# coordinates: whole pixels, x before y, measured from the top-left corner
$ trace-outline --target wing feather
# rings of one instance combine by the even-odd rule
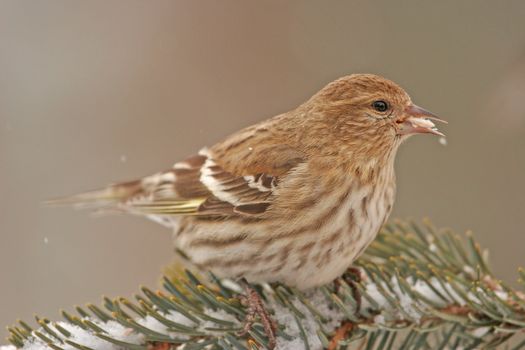
[[[264,160],[269,164],[259,161],[247,160],[255,169],[251,172],[249,166],[242,169],[241,174],[225,170],[221,157],[206,148],[197,154],[177,163],[170,169],[135,181],[114,184],[102,190],[85,193],[52,201],[55,204],[73,204],[79,206],[90,206],[99,209],[119,209],[150,217],[162,217],[178,215],[225,216],[237,215],[250,216],[263,214],[270,206],[276,195],[280,177],[286,176],[287,172],[301,162],[297,151],[288,152],[293,156],[292,160],[286,158],[285,147],[279,145],[273,149],[276,157],[272,157],[272,149],[267,147],[265,151],[266,156]],[[272,159],[279,160],[279,164],[272,163]],[[263,172],[266,168],[270,172]]]

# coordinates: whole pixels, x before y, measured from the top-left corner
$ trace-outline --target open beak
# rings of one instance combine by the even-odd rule
[[[438,121],[447,124],[447,122],[439,118],[430,112],[418,106],[411,104],[406,108],[402,117],[395,122],[398,124],[398,135],[407,135],[421,133],[428,133],[441,136],[446,136],[438,130],[432,121]]]

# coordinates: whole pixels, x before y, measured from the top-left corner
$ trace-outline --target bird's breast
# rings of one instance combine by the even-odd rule
[[[305,196],[308,201],[291,203],[295,208],[277,213],[270,219],[248,224],[234,220],[227,220],[216,222],[196,222],[189,217],[190,225],[182,230],[190,233],[177,235],[176,243],[193,261],[205,269],[210,269],[220,276],[229,277],[244,277],[252,281],[280,281],[303,289],[328,283],[342,274],[363,251],[374,238],[390,212],[393,202],[395,189],[393,180],[388,173],[378,178],[374,183],[364,185],[350,179],[330,188],[321,189],[316,193],[317,201]]]

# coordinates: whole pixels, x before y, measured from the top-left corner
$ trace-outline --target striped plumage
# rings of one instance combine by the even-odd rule
[[[411,134],[424,132],[438,134],[431,121],[432,114],[414,105],[404,90],[394,83],[379,76],[359,74],[341,78],[329,84],[298,108],[239,131],[212,147],[203,149],[196,155],[177,163],[169,170],[131,182],[113,185],[103,190],[70,197],[67,201],[93,204],[97,207],[111,207],[146,216],[174,229],[174,244],[193,264],[223,277],[244,277],[250,281],[280,281],[303,289],[327,283],[341,275],[372,241],[391,211],[395,194],[394,158],[399,145]]]

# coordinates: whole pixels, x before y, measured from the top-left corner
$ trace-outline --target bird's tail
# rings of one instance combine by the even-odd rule
[[[91,209],[116,209],[120,203],[124,203],[131,198],[139,194],[144,190],[140,180],[136,180],[134,181],[114,184],[102,189],[86,192],[70,196],[61,197],[49,200],[44,202],[45,205],[56,206],[72,206],[76,208],[82,209],[86,208]]]

